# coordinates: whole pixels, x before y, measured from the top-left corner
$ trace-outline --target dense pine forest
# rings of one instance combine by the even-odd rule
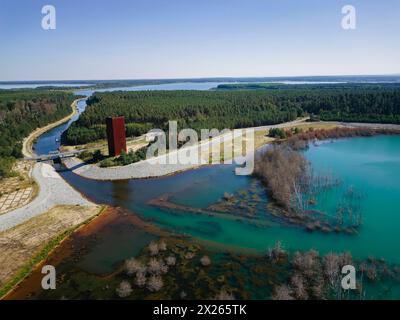
[[[106,137],[104,121],[106,117],[111,116],[123,115],[127,119],[127,136],[136,136],[146,132],[151,128],[157,128],[166,129],[169,120],[177,120],[180,128],[215,128],[219,129],[248,127],[280,123],[308,114],[317,119],[328,120],[367,122],[400,123],[400,84],[345,84],[301,85],[267,84],[231,84],[219,86],[215,91],[154,91],[97,93],[88,100],[88,108],[78,121],[71,126],[66,135],[66,141],[71,144],[85,143]]]
[[[0,179],[10,173],[10,169],[15,159],[21,157],[22,140],[38,127],[44,126],[68,115],[71,111],[70,105],[76,97],[72,93],[68,93],[60,91],[36,90],[0,90]]]
[[[84,143],[105,137],[105,131],[104,120],[108,116],[124,115],[126,119],[128,136],[135,136],[146,132],[151,128],[157,128],[166,129],[169,120],[177,120],[179,128],[191,128],[195,129],[208,128],[236,128],[278,123],[292,120],[304,113],[301,109],[290,105],[277,105],[262,92],[226,92],[204,91],[141,91],[139,92],[123,92],[97,93],[88,100],[88,107],[76,124],[72,125],[67,134],[67,141],[72,144]]]

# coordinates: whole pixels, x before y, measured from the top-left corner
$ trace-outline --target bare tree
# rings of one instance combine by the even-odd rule
[[[272,299],[275,300],[294,300],[291,290],[286,284],[284,284],[275,288],[274,294],[272,295]]]
[[[304,300],[308,299],[308,295],[306,287],[304,278],[299,274],[296,273],[291,279],[291,285],[293,289],[293,294],[296,298],[297,299]]]
[[[152,275],[147,282],[147,286],[148,290],[152,292],[156,292],[161,290],[163,286],[163,281],[161,277],[160,276]]]
[[[136,274],[135,283],[136,285],[140,287],[143,287],[146,283],[146,277],[145,273],[139,272]]]
[[[340,267],[342,267],[346,265],[352,265],[353,263],[353,261],[352,256],[350,252],[345,252],[339,255],[340,261]]]
[[[323,262],[324,262],[324,268],[325,274],[329,281],[332,288],[336,287],[338,281],[340,269],[340,259],[338,255],[332,252],[325,255]]]
[[[277,241],[274,246],[273,248],[268,248],[267,250],[267,254],[266,254],[268,259],[273,261],[277,261],[278,260],[282,257],[286,255],[286,252],[283,247],[280,241]]]
[[[235,300],[235,298],[233,294],[223,289],[224,290],[222,290],[215,296],[215,300]]]
[[[194,258],[195,257],[195,253],[193,252],[189,252],[185,254],[185,259],[190,260]]]
[[[128,281],[122,281],[118,287],[117,287],[116,291],[117,295],[121,298],[125,298],[131,295],[132,291],[133,291],[131,285]]]
[[[169,266],[174,266],[176,263],[176,257],[174,256],[168,256],[166,259],[166,264]]]
[[[159,247],[157,243],[153,241],[148,245],[150,246],[148,246],[150,253],[150,255],[154,256],[158,254],[159,252]]]
[[[166,245],[165,241],[161,240],[158,245],[159,250],[162,251],[166,251],[167,249],[167,243]]]
[[[168,266],[166,266],[162,260],[159,260],[155,258],[153,258],[149,260],[147,270],[149,273],[157,275],[167,273],[168,271]]]
[[[309,277],[313,276],[318,266],[318,256],[319,256],[318,252],[314,250],[311,250],[307,252],[298,252],[300,251],[295,252],[292,262],[295,268],[302,272],[305,275]]]
[[[134,258],[132,258],[125,261],[125,268],[128,275],[132,275],[137,273],[138,272],[145,272],[146,268],[143,264]]]
[[[206,255],[204,256],[200,259],[200,261],[203,267],[204,266],[209,266],[211,263],[211,259],[207,256]]]

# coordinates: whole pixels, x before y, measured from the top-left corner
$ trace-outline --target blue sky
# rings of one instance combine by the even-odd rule
[[[25,0],[0,0],[0,80],[132,79],[206,77],[328,75],[361,74],[389,74],[400,73],[400,0],[187,0]],[[55,5],[57,15],[57,30],[44,31],[41,27],[41,7],[47,4]],[[346,30],[341,29],[341,7],[351,3],[357,10],[357,30]]]

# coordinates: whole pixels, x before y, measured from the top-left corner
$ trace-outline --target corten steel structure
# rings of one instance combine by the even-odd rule
[[[108,143],[109,156],[117,156],[121,154],[122,150],[127,151],[126,142],[125,125],[124,116],[118,117],[112,117],[106,118],[106,127]]]

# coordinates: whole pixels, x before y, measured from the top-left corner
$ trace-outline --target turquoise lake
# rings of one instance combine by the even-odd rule
[[[368,138],[358,138],[344,139],[311,147],[304,153],[316,171],[331,172],[342,181],[343,186],[319,199],[317,207],[328,212],[334,208],[346,186],[353,188],[362,194],[360,206],[363,217],[363,223],[357,235],[350,235],[333,233],[309,232],[294,226],[287,226],[268,218],[267,212],[262,212],[267,226],[262,226],[233,219],[229,212],[217,217],[150,206],[147,202],[152,199],[168,193],[174,203],[181,204],[197,208],[205,208],[223,197],[225,192],[231,193],[248,188],[254,181],[252,177],[236,176],[232,165],[223,165],[206,167],[159,179],[131,180],[112,182],[102,182],[85,179],[67,171],[62,173],[63,177],[77,189],[94,201],[126,208],[164,228],[184,234],[240,250],[249,250],[263,252],[279,240],[287,250],[307,250],[313,248],[321,253],[349,251],[355,258],[366,258],[370,256],[381,258],[393,263],[400,263],[400,136],[376,136]],[[267,196],[263,195],[264,201],[268,202]]]

